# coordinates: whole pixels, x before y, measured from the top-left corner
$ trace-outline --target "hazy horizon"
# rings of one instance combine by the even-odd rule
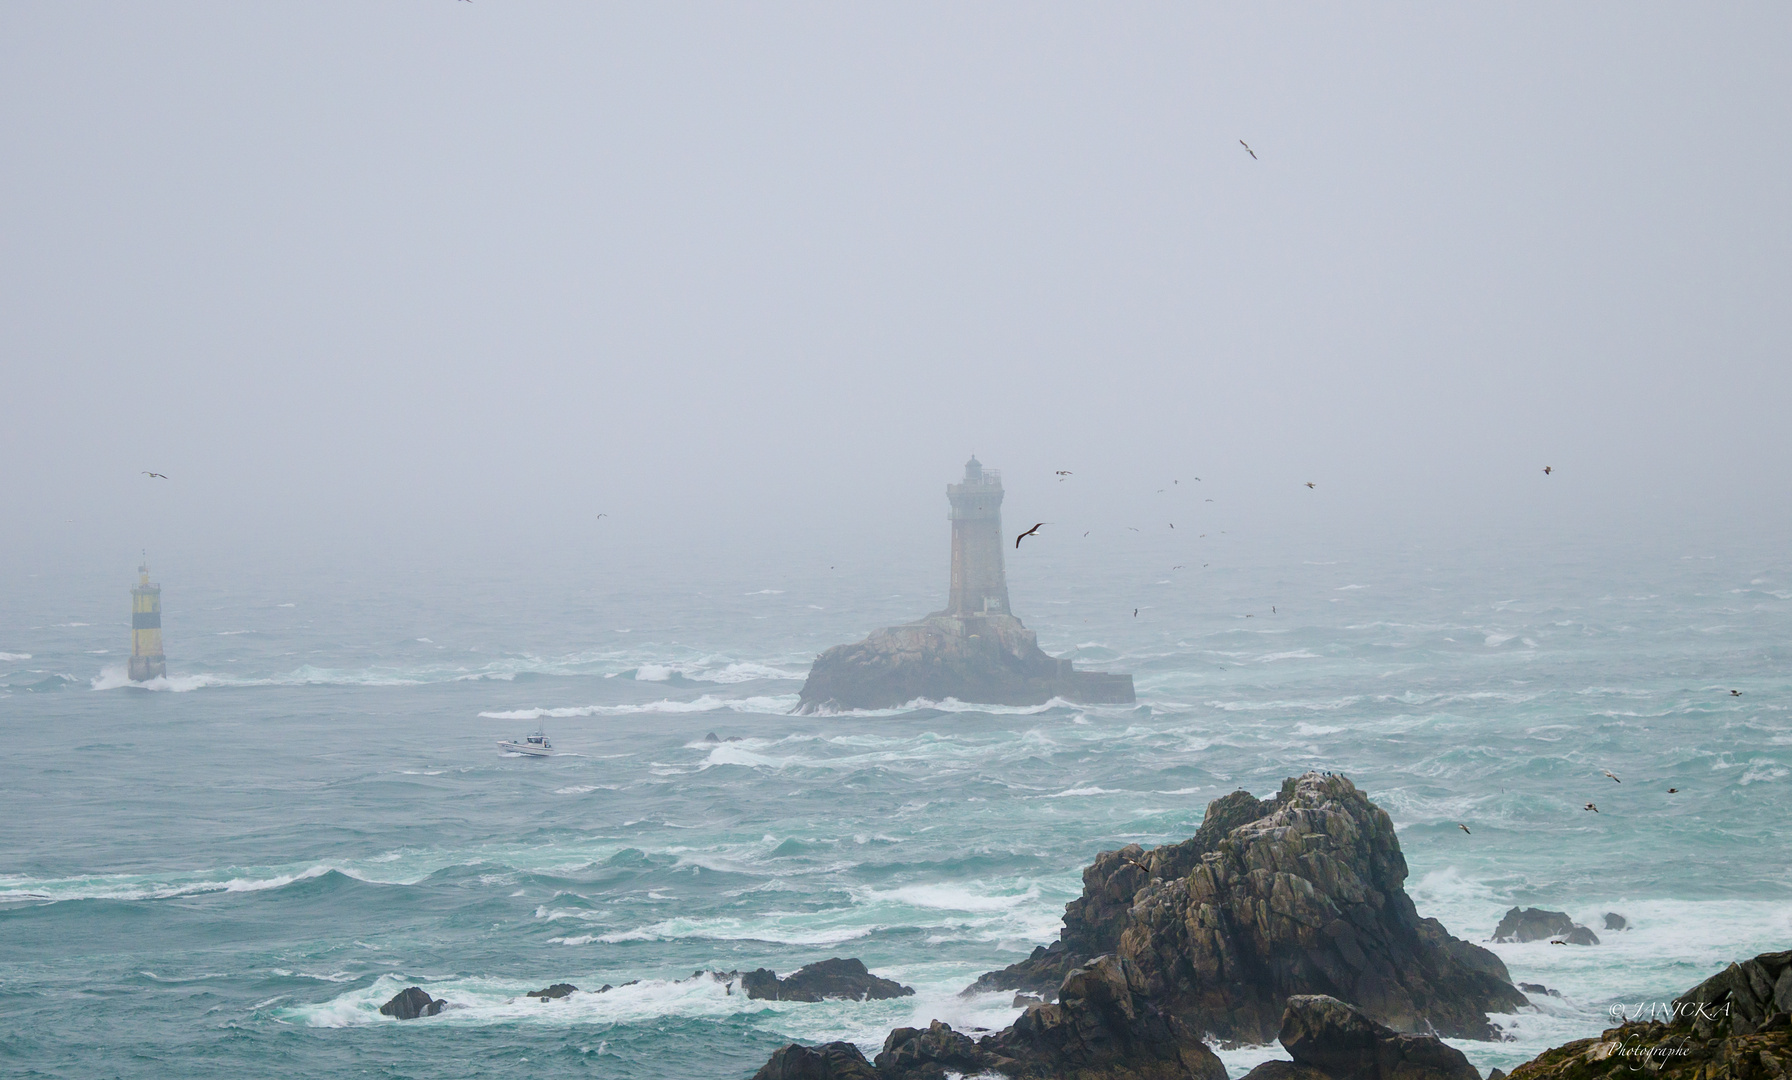
[[[776,562],[793,552],[858,562],[943,560],[945,485],[972,451],[1006,477],[1008,522],[1246,530],[1274,542],[1516,539],[1539,549],[1620,543],[1784,542],[1789,530],[1785,295],[1792,295],[1791,14],[1778,7],[1617,6],[1273,12],[1234,7],[627,8],[441,3],[8,7],[1,14],[0,325],[9,503],[0,531],[13,573],[129,574],[141,548],[162,563],[559,567],[591,560],[675,574],[681,564]]]

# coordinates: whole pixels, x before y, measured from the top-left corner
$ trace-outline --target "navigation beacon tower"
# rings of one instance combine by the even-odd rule
[[[999,471],[984,469],[974,455],[966,464],[964,482],[947,486],[952,532],[950,599],[944,614],[955,616],[1011,615],[1004,568],[1004,542],[999,511],[1004,494]]]
[[[160,585],[149,581],[147,562],[139,566],[141,580],[132,590],[133,607],[132,622],[132,653],[127,672],[131,681],[142,682],[165,675],[165,659],[161,636],[161,620]]]

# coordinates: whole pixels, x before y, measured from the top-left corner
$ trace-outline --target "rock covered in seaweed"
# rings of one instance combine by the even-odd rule
[[[1286,781],[1275,798],[1260,801],[1242,790],[1213,803],[1194,839],[1148,852],[1135,846],[1101,854],[1085,872],[1084,895],[1067,907],[1061,941],[1018,964],[980,978],[971,990],[1043,990],[1057,972],[1071,970],[1097,952],[1111,951],[1137,965],[1154,1006],[1226,1042],[1263,1043],[1277,1035],[1289,996],[1321,994],[1347,1001],[1370,1018],[1401,1032],[1432,1030],[1450,1037],[1493,1038],[1497,1034],[1486,1013],[1509,1011],[1526,1003],[1496,955],[1451,935],[1434,919],[1420,919],[1402,886],[1408,871],[1390,820],[1345,777],[1314,772]]]

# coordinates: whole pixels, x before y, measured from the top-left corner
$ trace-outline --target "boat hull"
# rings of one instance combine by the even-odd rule
[[[504,751],[530,756],[544,757],[553,755],[554,751],[550,748],[546,748],[536,745],[506,741],[499,741],[497,745]]]

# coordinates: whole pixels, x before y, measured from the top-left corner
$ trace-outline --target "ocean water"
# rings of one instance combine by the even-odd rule
[[[783,1042],[851,1038],[873,1053],[890,1027],[942,1018],[961,1028],[998,1028],[1017,1015],[1005,996],[957,997],[968,981],[1049,941],[1097,850],[1187,838],[1211,799],[1241,787],[1263,795],[1308,768],[1347,772],[1396,821],[1418,910],[1479,941],[1512,904],[1563,908],[1601,933],[1600,946],[1494,945],[1516,978],[1561,992],[1501,1021],[1512,1041],[1459,1044],[1483,1070],[1607,1027],[1612,1007],[1666,999],[1735,958],[1792,945],[1792,567],[1782,552],[1713,545],[1521,557],[1490,549],[1331,550],[1316,540],[1273,552],[1218,538],[1197,560],[1168,547],[1037,554],[1009,568],[1016,609],[1049,651],[1136,676],[1137,706],[996,708],[941,702],[838,716],[790,716],[807,664],[820,649],[941,606],[944,562],[845,576],[802,564],[642,576],[621,565],[570,583],[547,575],[338,571],[215,579],[175,561],[161,568],[170,677],[143,688],[125,683],[130,573],[16,574],[0,602],[0,1075],[232,1078],[257,1075],[747,1077]],[[752,1003],[696,971],[794,967],[848,955],[918,991],[891,1003]],[[400,1023],[377,1015],[380,1003],[413,983],[454,1006],[436,1018]],[[559,751],[546,760],[503,755],[494,744],[542,725]],[[590,988],[635,985],[543,1004],[520,995],[557,981]],[[1255,1046],[1223,1054],[1235,1076],[1281,1050]],[[1623,913],[1635,929],[1603,932],[1606,911]]]

